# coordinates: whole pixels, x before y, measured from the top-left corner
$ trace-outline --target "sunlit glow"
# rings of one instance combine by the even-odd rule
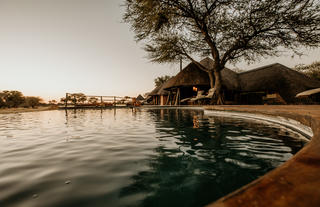
[[[134,35],[128,24],[122,23],[122,16],[125,8],[120,6],[120,0],[92,0],[88,1],[70,0],[61,1],[51,0],[40,1],[36,0],[21,1],[1,0],[0,13],[0,71],[1,77],[0,90],[18,90],[27,96],[40,96],[45,100],[59,100],[64,97],[66,92],[113,96],[135,96],[149,92],[154,88],[154,78],[165,75],[175,76],[179,71],[179,65],[168,65],[152,64],[145,58],[147,54],[143,51],[142,46],[134,41]],[[317,60],[320,56],[320,49],[306,51],[308,56],[291,58],[290,54],[275,58],[264,59],[249,66],[243,61],[235,65],[226,65],[230,68],[250,69],[276,62],[292,67],[300,63],[309,64]],[[189,61],[184,61],[183,68],[187,65]]]

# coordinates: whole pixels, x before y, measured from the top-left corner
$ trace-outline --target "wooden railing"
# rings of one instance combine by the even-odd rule
[[[126,106],[130,106],[134,105],[136,101],[135,98],[134,98],[127,96],[123,97],[119,96],[109,96],[93,95],[89,95],[73,93],[66,93],[66,95],[64,103],[65,108],[72,107],[107,107]]]

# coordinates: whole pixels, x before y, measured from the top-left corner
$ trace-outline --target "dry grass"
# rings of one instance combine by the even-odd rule
[[[44,111],[51,110],[55,110],[58,108],[54,106],[48,106],[46,107],[30,108],[10,108],[0,109],[0,114],[7,114],[14,113],[31,112]]]

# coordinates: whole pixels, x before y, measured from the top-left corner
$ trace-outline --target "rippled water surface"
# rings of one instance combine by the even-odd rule
[[[293,131],[276,126],[267,125],[235,119],[204,116],[202,111],[167,109],[158,110],[144,109],[134,111],[128,109],[111,110],[55,111],[14,114],[0,114],[0,206],[29,207],[65,207],[82,206],[99,207],[110,206],[114,207],[141,206],[203,206],[246,184],[278,166],[287,160],[303,146],[300,135]]]

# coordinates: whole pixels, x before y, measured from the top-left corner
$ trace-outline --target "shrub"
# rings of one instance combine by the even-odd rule
[[[25,106],[34,108],[39,106],[41,101],[42,101],[42,99],[38,97],[34,97],[30,96],[32,97],[25,97]]]

